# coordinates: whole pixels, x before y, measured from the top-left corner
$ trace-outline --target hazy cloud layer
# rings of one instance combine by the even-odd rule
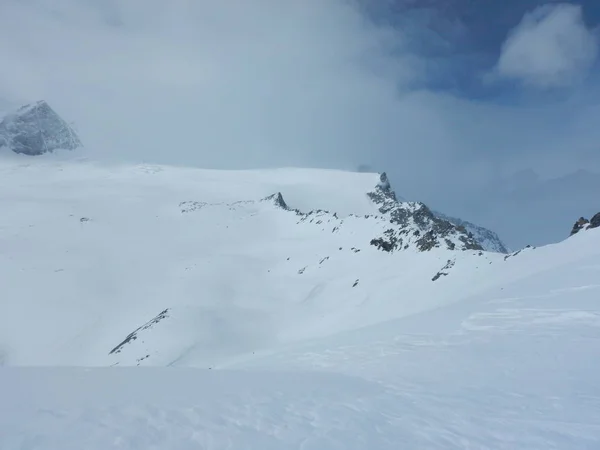
[[[483,101],[433,89],[430,80],[444,78],[446,66],[423,50],[425,41],[433,41],[427,13],[411,15],[401,27],[374,25],[351,1],[341,0],[160,0],[7,0],[0,3],[0,109],[44,98],[67,120],[74,121],[84,143],[100,158],[230,168],[296,165],[355,169],[360,163],[390,172],[397,189],[404,197],[421,199],[453,215],[476,210],[464,207],[481,188],[522,167],[533,167],[543,174],[559,174],[582,167],[600,168],[599,90],[593,77],[556,97],[539,99],[524,91],[515,96]],[[577,7],[562,6],[530,13],[508,38],[498,65],[500,73],[540,85],[569,81],[589,66],[594,51]],[[438,35],[435,46],[443,47],[444,36]]]
[[[396,85],[417,75],[413,64],[403,62],[404,56],[391,60],[387,55],[403,41],[391,30],[371,27],[355,10],[343,2],[260,0],[251,5],[245,1],[160,1],[150,0],[121,2],[44,0],[0,5],[3,70],[1,84],[5,93],[17,102],[45,97],[63,113],[76,121],[85,140],[103,153],[122,153],[123,157],[169,160],[210,165],[260,166],[267,164],[332,164],[355,158],[379,143],[381,129],[389,128],[396,105]],[[387,122],[373,127],[373,114]]]
[[[597,36],[587,28],[583,20],[581,7],[577,5],[567,4],[541,6],[525,16],[520,24],[512,30],[503,46],[497,67],[497,72],[501,76],[518,80],[528,85],[545,88],[570,85],[581,81],[586,75],[597,57],[598,49]]]

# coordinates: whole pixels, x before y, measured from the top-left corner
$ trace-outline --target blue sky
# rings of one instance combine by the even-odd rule
[[[541,7],[551,8],[567,5],[581,8],[583,24],[591,30],[595,29],[600,22],[600,4],[594,0],[584,0],[569,2],[563,2],[555,0],[423,0],[419,1],[393,0],[371,0],[367,6],[370,16],[379,23],[388,24],[406,30],[411,30],[411,35],[416,41],[415,47],[420,53],[437,60],[444,69],[434,79],[434,83],[455,93],[471,97],[494,98],[503,94],[508,94],[517,86],[507,83],[503,86],[496,84],[482,84],[480,76],[495,65],[508,35],[523,19],[526,14],[530,14]]]

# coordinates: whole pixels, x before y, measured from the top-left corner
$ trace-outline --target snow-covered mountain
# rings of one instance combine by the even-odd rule
[[[595,355],[600,339],[599,278],[600,230],[588,229],[554,245],[505,254],[483,251],[475,235],[434,215],[425,205],[398,201],[384,174],[298,169],[222,171],[160,166],[114,166],[41,157],[0,161],[0,364],[0,399],[0,448],[254,448],[269,449],[398,448],[399,441],[411,448],[593,448],[600,443],[600,385]]]
[[[3,119],[0,115],[0,147],[7,147],[15,153],[29,155],[40,155],[58,150],[74,150],[83,146],[75,131],[44,101],[42,100],[31,104],[23,106],[13,113],[7,114]]]
[[[423,203],[398,202],[385,174],[357,174],[334,171],[288,170],[226,172],[157,167],[110,168],[91,164],[35,161],[30,164],[6,163],[2,178],[5,193],[1,203],[11,221],[4,224],[7,251],[2,262],[3,283],[19,301],[9,302],[0,340],[6,347],[4,360],[11,364],[135,364],[167,365],[184,358],[192,365],[213,365],[227,357],[275,342],[324,335],[388,318],[389,310],[360,312],[353,307],[383,288],[378,278],[364,273],[363,264],[389,274],[395,285],[403,280],[392,261],[412,259],[414,254],[429,253],[428,257],[416,257],[415,261],[434,261],[418,269],[429,283],[441,268],[464,251],[485,257],[480,246],[464,229],[435,217]],[[37,305],[39,285],[48,294],[38,328],[44,331],[46,348],[28,339],[19,325]],[[230,329],[232,335],[248,336],[232,343],[232,349],[212,351],[214,338]],[[54,321],[47,321],[53,310],[62,316],[65,310],[73,317],[57,330]],[[255,336],[246,319],[254,316],[262,331]],[[148,320],[150,324],[128,337],[132,331]],[[341,310],[339,292],[345,292]],[[409,308],[419,310],[424,305],[414,304]],[[148,338],[135,340],[143,332]]]

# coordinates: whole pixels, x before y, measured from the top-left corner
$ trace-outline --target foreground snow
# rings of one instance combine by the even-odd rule
[[[600,444],[600,387],[597,351],[600,345],[599,285],[587,284],[599,278],[600,268],[592,258],[584,259],[575,268],[562,267],[442,309],[321,340],[312,341],[234,363],[219,370],[152,368],[63,369],[5,368],[0,371],[0,449],[163,449],[167,448],[246,449],[387,449],[410,448],[447,449],[596,449]]]
[[[363,193],[373,186],[373,175],[322,171],[287,170],[226,173],[186,169],[141,167],[117,169],[83,165],[37,163],[26,167],[12,162],[1,167],[0,273],[2,288],[0,330],[0,424],[0,449],[296,449],[591,449],[600,448],[600,304],[600,230],[587,230],[559,244],[506,255],[467,251],[381,252],[368,244],[376,219],[351,220],[348,215],[374,213]],[[336,210],[347,221],[337,234],[262,202],[230,205],[241,200],[260,199],[280,190],[292,208]]]

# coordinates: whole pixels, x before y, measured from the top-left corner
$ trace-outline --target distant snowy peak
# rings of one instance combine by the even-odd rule
[[[0,123],[0,147],[5,146],[15,153],[29,155],[39,155],[61,149],[68,150],[74,150],[83,146],[75,131],[43,100],[35,103],[23,106],[13,113],[6,116]]]
[[[366,193],[369,197],[378,207],[380,213],[389,220],[391,227],[384,231],[384,235],[375,239],[370,243],[385,251],[408,249],[413,243],[419,251],[426,251],[436,248],[442,248],[450,250],[484,250],[483,246],[464,227],[456,225],[447,220],[437,217],[424,203],[399,201],[390,184],[388,177],[385,172],[380,175],[380,179],[373,191]]]
[[[504,243],[496,233],[486,228],[461,219],[445,215],[445,214],[435,211],[434,214],[440,218],[448,221],[456,225],[464,228],[480,243],[484,250],[492,252],[507,254],[509,250]]]

